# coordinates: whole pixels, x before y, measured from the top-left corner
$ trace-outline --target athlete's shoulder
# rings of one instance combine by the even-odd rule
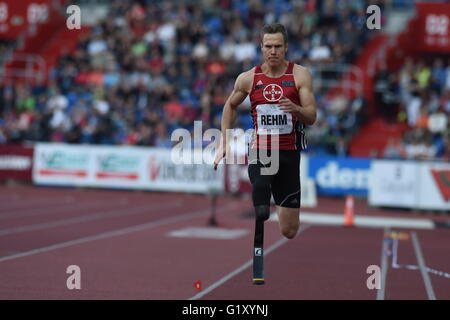
[[[311,76],[311,74],[309,70],[305,67],[301,65],[297,64],[294,63],[293,70],[294,74],[302,75],[306,75]]]
[[[255,72],[255,68],[257,67],[254,67],[251,69],[243,72],[238,75],[237,79],[241,79],[239,80],[243,81],[253,80],[253,78]]]
[[[293,70],[294,77],[297,84],[302,85],[306,84],[310,84],[312,80],[312,76],[310,71],[305,67],[294,63]]]
[[[239,74],[236,80],[236,87],[242,90],[244,90],[248,92],[250,91],[252,86],[254,74],[255,72],[255,67],[251,69],[243,72]]]

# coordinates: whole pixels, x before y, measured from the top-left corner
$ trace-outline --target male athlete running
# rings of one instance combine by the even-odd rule
[[[267,165],[256,159],[250,159],[248,171],[253,188],[252,196],[256,217],[265,220],[269,219],[270,209],[270,197],[272,192],[277,209],[281,233],[288,239],[294,238],[299,228],[300,194],[300,175],[299,171],[300,155],[300,150],[306,148],[306,141],[304,135],[304,125],[312,125],[316,118],[316,104],[312,89],[312,81],[310,72],[305,68],[286,60],[285,56],[288,49],[287,33],[283,25],[275,23],[263,26],[261,47],[264,63],[242,73],[237,77],[234,88],[224,106],[221,124],[222,136],[221,146],[214,162],[214,169],[225,155],[228,145],[226,130],[231,128],[236,118],[236,109],[249,94],[254,127],[254,138],[251,144],[252,149],[256,148],[271,149],[271,139],[278,139],[278,150],[269,150],[273,152],[279,152],[279,171],[273,175],[261,175],[261,167]],[[279,134],[274,136],[269,135],[272,129],[278,129]]]

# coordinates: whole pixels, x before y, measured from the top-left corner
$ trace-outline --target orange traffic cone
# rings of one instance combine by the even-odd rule
[[[354,199],[352,195],[348,195],[346,198],[345,202],[344,215],[344,225],[347,226],[354,226]]]

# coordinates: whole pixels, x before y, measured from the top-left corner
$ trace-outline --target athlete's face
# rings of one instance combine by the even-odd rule
[[[282,33],[273,33],[275,34],[266,33],[263,37],[261,45],[264,61],[271,66],[275,66],[280,64],[284,61],[285,55],[287,51],[287,43],[285,43]]]

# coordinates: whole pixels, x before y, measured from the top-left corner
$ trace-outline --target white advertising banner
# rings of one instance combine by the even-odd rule
[[[369,190],[368,194],[369,200],[369,204],[377,206],[410,207],[416,207],[418,204],[418,194],[417,181],[419,173],[417,169],[417,164],[413,162],[397,161],[373,161],[369,175]]]
[[[143,148],[139,148],[127,146],[121,147],[100,147],[91,148],[91,153],[92,161],[90,186],[101,187],[143,189],[146,182],[145,177],[142,173],[145,169],[145,160],[147,151]]]
[[[224,166],[220,164],[217,171],[213,170],[211,155],[199,154],[200,150],[192,154],[191,164],[176,159],[170,149],[164,149],[129,146],[104,146],[39,143],[35,147],[33,162],[33,182],[39,185],[48,185],[117,188],[201,193],[220,192],[224,190]],[[368,199],[369,205],[450,211],[450,164],[444,163],[406,161],[372,160],[369,171]],[[306,156],[302,155],[301,169],[302,183],[302,206],[316,206],[315,180],[305,181],[311,164]],[[242,192],[251,192],[251,187],[247,175],[247,167],[237,166],[239,174],[236,186],[228,185],[229,191]]]
[[[424,163],[420,165],[418,185],[419,189],[420,198],[419,208],[434,209],[438,209],[450,210],[450,164],[446,163]]]
[[[219,167],[215,172],[211,164],[206,163],[192,164],[174,163],[169,149],[164,149],[128,146],[113,147],[109,146],[87,146],[60,144],[40,143],[36,145],[33,170],[33,180],[35,184],[95,187],[171,191],[202,193],[208,193],[212,190],[223,191],[223,168]]]
[[[370,205],[379,206],[400,207],[418,209],[443,210],[450,210],[450,164],[443,163],[403,161],[375,160],[372,164],[369,177],[369,186],[368,201]]]
[[[213,170],[212,160],[202,164],[178,164],[178,161],[174,162],[171,156],[171,151],[166,149],[151,149],[146,159],[147,162],[145,172],[146,186],[153,189],[173,191],[208,193],[213,190],[218,191],[222,191],[224,187],[223,178],[223,166],[218,166],[217,171]],[[192,159],[195,159],[194,153]],[[197,157],[198,160],[203,158]],[[197,153],[201,153],[200,149]]]
[[[91,155],[92,148],[87,146],[79,146],[75,147],[63,144],[46,144],[38,143],[35,147],[35,152],[33,162],[33,173],[32,171],[33,182],[39,184],[64,185],[83,186],[87,186],[92,180],[93,157]]]

